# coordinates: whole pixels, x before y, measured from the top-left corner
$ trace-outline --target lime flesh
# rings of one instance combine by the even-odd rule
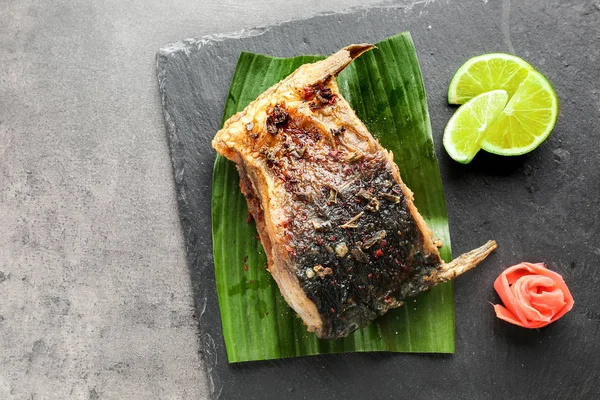
[[[540,145],[549,136],[555,125],[558,115],[558,99],[552,87],[543,75],[536,71],[529,71],[527,77],[518,87],[497,119],[489,126],[484,137],[480,143],[483,149],[494,154],[514,156],[528,153]]]
[[[520,58],[509,54],[501,53],[491,53],[471,58],[464,64],[459,69],[454,76],[450,84],[448,92],[448,102],[451,104],[463,104],[467,101],[478,95],[489,91],[501,89],[507,91],[510,99],[519,86],[525,79],[533,67]]]
[[[488,129],[503,112],[508,100],[508,93],[504,90],[494,90],[474,97],[459,108],[452,117],[445,128],[443,140],[443,144],[450,157],[459,162],[465,164],[469,163],[475,156],[481,147],[481,142],[485,139]]]

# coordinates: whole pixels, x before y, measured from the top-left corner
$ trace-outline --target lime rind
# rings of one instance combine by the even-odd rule
[[[468,101],[457,110],[448,123],[444,132],[443,140],[443,144],[450,157],[456,161],[465,164],[469,163],[475,156],[480,149],[480,142],[484,139],[487,129],[502,113],[508,101],[508,93],[503,90],[495,90],[478,95]]]
[[[528,71],[535,70],[532,66],[521,58],[505,53],[490,53],[471,58],[461,66],[454,76],[449,86],[448,93],[448,102],[451,104],[464,104],[465,102],[478,95],[489,91],[502,89],[508,92],[510,98],[517,89],[520,83],[526,78]]]

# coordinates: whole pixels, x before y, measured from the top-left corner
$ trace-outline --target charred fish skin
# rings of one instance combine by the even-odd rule
[[[261,151],[269,172],[288,194],[285,211],[289,218],[282,224],[287,251],[299,282],[306,295],[316,306],[323,324],[317,335],[325,340],[347,336],[350,332],[363,327],[392,308],[400,306],[403,300],[426,290],[435,283],[429,278],[441,263],[439,253],[424,249],[425,239],[408,207],[408,199],[394,178],[385,153],[365,154],[353,162],[348,161],[356,152],[346,149],[339,143],[332,145],[330,133],[303,127],[302,118],[298,119],[293,111],[280,104],[270,112],[279,116],[267,117],[267,121],[286,120],[278,127],[279,143]],[[259,208],[251,207],[251,213],[260,221]],[[247,201],[255,201],[256,197],[245,189]],[[246,176],[246,172],[239,168],[240,176]]]
[[[308,297],[315,302],[324,322],[320,337],[332,339],[346,336],[349,332],[365,326],[391,308],[398,307],[406,299],[426,290],[434,284],[430,277],[441,263],[439,254],[426,251],[423,245],[424,239],[407,207],[406,198],[388,170],[381,168],[379,159],[365,160],[351,167],[350,179],[358,177],[337,196],[337,202],[328,204],[325,194],[314,199],[313,205],[306,203],[303,208],[308,212],[299,212],[303,217],[293,220],[292,229],[296,234],[292,242],[296,252],[294,258],[299,266],[298,277]],[[321,217],[331,227],[319,233],[309,221],[311,217]],[[360,215],[352,225],[347,222]],[[371,207],[376,201],[377,207]],[[323,268],[327,273],[320,272]]]
[[[269,260],[269,269],[287,302],[319,338],[332,339],[343,337],[414,296],[473,267],[496,247],[491,243],[448,264],[441,260],[430,230],[414,205],[412,192],[403,183],[392,155],[378,143],[339,93],[335,77],[351,60],[373,46],[369,45],[352,45],[317,63],[303,66],[261,95],[242,112],[229,119],[212,142],[216,150],[237,164],[241,187],[257,225],[257,229]]]

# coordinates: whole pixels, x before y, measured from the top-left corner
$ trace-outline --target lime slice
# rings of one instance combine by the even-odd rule
[[[494,154],[514,156],[524,154],[531,151],[540,145],[550,134],[555,125],[558,115],[558,99],[551,85],[542,74],[536,71],[530,71],[527,77],[520,85],[502,112],[488,129],[481,143],[481,147],[485,150]]]
[[[459,108],[452,117],[445,128],[443,140],[443,145],[450,156],[455,160],[461,163],[466,164],[470,162],[481,148],[480,144],[487,133],[487,129],[502,113],[508,101],[508,93],[504,90],[494,90],[477,96],[470,100]]]
[[[511,98],[517,89],[520,83],[524,81],[527,76],[529,71],[534,70],[532,66],[520,58],[512,55],[501,53],[492,53],[471,58],[464,64],[459,69],[454,76],[450,84],[448,92],[448,102],[451,104],[462,104],[474,97],[478,95],[489,91],[502,89],[508,92],[509,98]]]

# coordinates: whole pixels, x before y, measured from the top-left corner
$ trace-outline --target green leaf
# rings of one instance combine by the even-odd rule
[[[454,315],[452,282],[440,285],[412,300],[402,307],[391,311],[367,327],[340,340],[321,340],[309,332],[283,299],[275,282],[265,268],[267,260],[253,223],[247,223],[248,207],[238,185],[239,180],[235,165],[221,156],[217,156],[214,172],[212,204],[214,260],[218,295],[224,336],[229,362],[237,362],[329,353],[363,351],[424,352],[452,353],[454,349]],[[339,75],[338,82],[341,92],[373,135],[379,139],[382,145],[393,152],[404,182],[414,191],[416,205],[434,233],[444,244],[440,252],[447,262],[451,259],[450,242],[442,184],[434,150],[423,82],[413,42],[408,33],[402,33],[377,43],[377,48],[362,55]],[[242,52],[232,81],[224,112],[223,121],[244,108],[261,93],[305,63],[321,60],[324,56],[302,56],[284,59]]]

